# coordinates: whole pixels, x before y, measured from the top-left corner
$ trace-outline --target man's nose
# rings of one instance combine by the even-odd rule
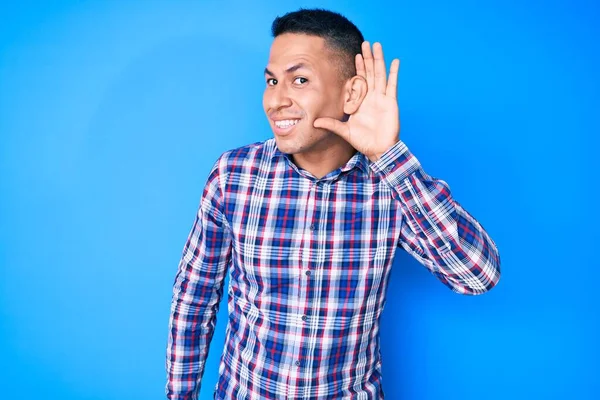
[[[276,110],[284,107],[288,107],[292,105],[292,102],[287,89],[284,85],[277,85],[272,89],[270,98],[269,99],[269,105],[271,109]]]

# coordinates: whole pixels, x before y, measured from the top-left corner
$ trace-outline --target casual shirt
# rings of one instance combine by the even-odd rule
[[[169,399],[188,400],[197,399],[227,273],[229,318],[214,399],[383,399],[379,329],[393,259],[398,246],[407,251],[453,291],[464,294],[481,294],[496,285],[500,276],[500,257],[495,244],[482,227],[453,197],[447,183],[426,174],[418,160],[401,140],[374,163],[359,151],[342,167],[319,179],[295,165],[290,155],[281,152],[273,139],[244,146],[224,153],[213,166],[204,189],[195,221],[185,245],[174,284],[167,352],[167,395]]]

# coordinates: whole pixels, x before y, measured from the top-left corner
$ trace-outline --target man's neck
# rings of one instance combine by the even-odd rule
[[[334,144],[320,151],[315,151],[308,153],[303,153],[292,155],[292,159],[297,166],[309,172],[318,179],[320,179],[335,170],[345,165],[357,151],[351,145],[341,139]]]

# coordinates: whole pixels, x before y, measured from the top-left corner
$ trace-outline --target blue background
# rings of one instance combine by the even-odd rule
[[[143,1],[28,1],[0,6],[0,83],[0,397],[18,399],[160,399],[164,397],[164,363],[171,289],[177,266],[210,166],[227,149],[273,137],[262,110],[263,73],[271,41],[269,26],[275,16],[313,3],[278,1],[233,2]],[[345,14],[357,24],[369,41],[382,41],[389,64],[393,56],[402,59],[399,87],[403,139],[429,173],[448,181],[456,198],[487,228],[501,251],[503,276],[498,287],[481,297],[464,297],[451,292],[402,251],[398,250],[382,324],[384,387],[388,399],[598,399],[599,384],[598,307],[598,147],[600,96],[600,6],[591,2],[523,1],[375,1],[350,3],[340,0],[317,3]],[[224,337],[226,306],[222,305],[204,379],[201,399],[211,399]]]

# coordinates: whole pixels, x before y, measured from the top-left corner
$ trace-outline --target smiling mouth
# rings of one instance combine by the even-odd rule
[[[288,119],[284,120],[273,120],[274,125],[273,130],[276,135],[281,136],[285,136],[289,135],[293,132],[295,127],[301,119]]]
[[[280,129],[287,129],[292,127],[296,125],[299,121],[299,119],[292,119],[288,120],[282,120],[274,121],[275,126]]]

